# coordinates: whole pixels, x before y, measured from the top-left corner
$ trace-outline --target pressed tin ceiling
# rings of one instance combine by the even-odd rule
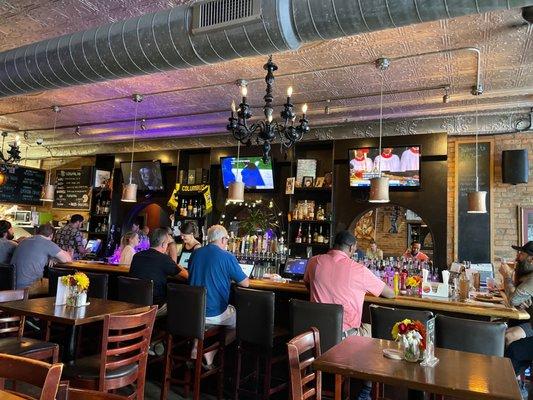
[[[481,53],[481,80],[486,91],[478,99],[480,112],[500,112],[523,110],[533,106],[533,28],[523,20],[519,8],[432,22],[309,44],[296,51],[274,54],[274,61],[279,65],[275,87],[275,105],[283,102],[287,86],[294,86],[293,103],[310,102],[310,122],[313,127],[332,125],[349,121],[369,121],[378,118],[380,78],[378,71],[370,63],[382,56],[393,58],[443,50],[477,46]],[[233,84],[238,78],[254,79],[249,86],[249,102],[255,107],[254,114],[260,116],[265,86],[263,65],[268,57],[260,56],[205,66],[0,99],[0,130],[28,130],[30,145],[40,136],[54,146],[77,146],[130,140],[134,105],[127,97],[134,93],[146,94],[139,108],[139,118],[146,118],[147,129],[138,133],[142,139],[150,139],[205,135],[225,132],[231,99],[238,99],[238,88]],[[463,50],[393,61],[386,74],[385,91],[400,92],[421,89],[426,90],[386,95],[384,101],[384,113],[386,119],[408,119],[473,113],[477,100],[469,93],[476,80],[476,53]],[[32,1],[0,1],[0,52],[40,40],[171,7],[193,1],[116,1],[98,0]],[[53,113],[50,106],[89,102],[104,99],[116,100],[61,108],[56,135],[52,138]],[[441,85],[449,85],[450,102],[443,105]],[[73,133],[76,125],[81,125],[79,136]],[[325,105],[329,105],[329,115],[324,112]],[[341,98],[326,104],[327,99]],[[166,92],[158,95],[148,95],[155,92]]]

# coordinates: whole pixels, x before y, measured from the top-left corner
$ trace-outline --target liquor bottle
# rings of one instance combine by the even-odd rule
[[[309,205],[308,215],[309,219],[310,220],[314,220],[315,218],[314,206],[311,202]]]
[[[313,235],[313,243],[318,243],[318,235],[319,237],[318,229],[315,229]]]
[[[310,244],[313,242],[313,237],[311,229],[311,225],[309,223],[308,227],[308,230],[307,243]]]
[[[397,272],[394,273],[393,282],[393,289],[396,296],[399,294],[399,273]]]
[[[316,219],[319,221],[323,221],[325,218],[325,214],[323,209],[321,205],[319,205],[319,207],[317,211],[317,214]]]
[[[307,220],[308,218],[308,205],[307,200],[304,201],[303,210],[303,214],[301,218],[303,220]]]
[[[96,204],[95,211],[96,214],[100,214],[100,200],[98,200]]]
[[[180,211],[180,216],[185,217],[187,216],[186,201],[185,199],[182,199],[182,203]]]
[[[325,231],[324,238],[324,242],[322,242],[326,245],[329,245],[330,240],[329,229],[330,228],[326,228]]]
[[[193,208],[192,201],[190,198],[187,206],[186,216],[188,217],[192,217],[192,212]]]
[[[192,210],[192,216],[196,218],[197,216],[198,218],[198,206],[197,201],[195,198]]]
[[[302,224],[300,223],[298,231],[295,239],[295,243],[302,243]]]
[[[320,226],[318,235],[317,236],[317,243],[324,243],[324,237],[322,231],[322,226]]]

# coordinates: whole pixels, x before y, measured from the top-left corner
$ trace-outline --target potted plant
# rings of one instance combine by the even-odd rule
[[[87,291],[90,283],[89,279],[86,274],[81,272],[77,272],[72,275],[68,275],[61,277],[61,281],[67,288],[66,306],[78,307],[83,306],[87,303]]]

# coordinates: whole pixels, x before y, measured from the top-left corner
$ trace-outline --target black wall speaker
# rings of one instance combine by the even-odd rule
[[[522,149],[518,150],[507,150],[502,152],[502,179],[503,183],[515,184],[526,183],[528,182],[529,166],[527,149]]]

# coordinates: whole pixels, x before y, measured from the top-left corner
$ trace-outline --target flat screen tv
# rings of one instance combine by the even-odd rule
[[[350,187],[370,187],[370,179],[379,175],[379,164],[381,163],[382,176],[389,178],[389,186],[403,188],[416,188],[420,187],[420,146],[402,147],[383,147],[380,156],[378,148],[358,148],[349,150]]]
[[[163,191],[164,187],[162,179],[161,166],[161,162],[157,160],[155,161],[137,161],[133,162],[132,175],[132,183],[138,184],[138,191]],[[124,183],[129,183],[130,175],[130,162],[121,162],[121,169]]]
[[[226,188],[233,182],[236,180],[237,172],[241,177],[246,189],[254,189],[263,190],[274,189],[274,184],[272,162],[264,163],[261,157],[240,157],[238,164],[238,166],[236,157],[221,157],[221,163],[222,177],[223,183]]]

